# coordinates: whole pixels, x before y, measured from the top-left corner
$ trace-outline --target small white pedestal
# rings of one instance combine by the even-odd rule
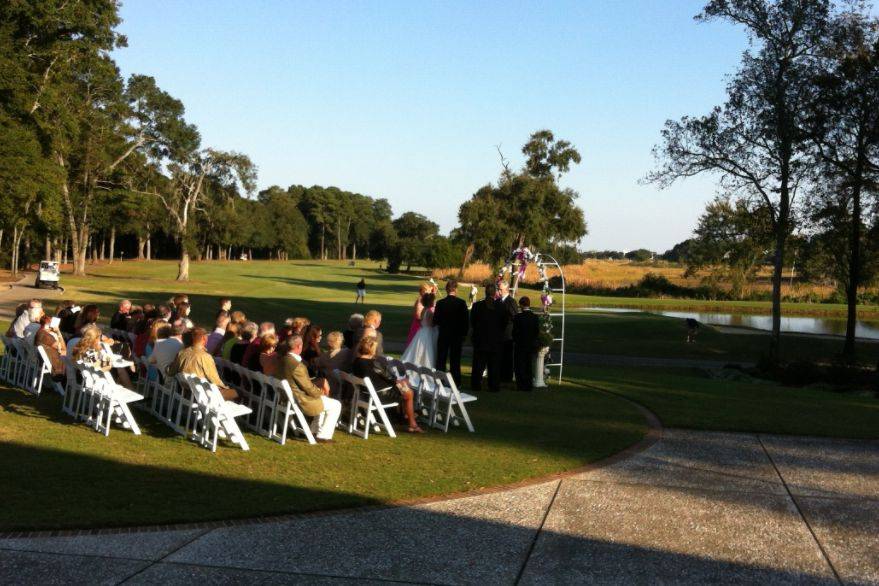
[[[547,388],[547,385],[544,379],[545,373],[544,361],[546,356],[549,353],[550,347],[543,347],[534,355],[533,386],[535,388]]]

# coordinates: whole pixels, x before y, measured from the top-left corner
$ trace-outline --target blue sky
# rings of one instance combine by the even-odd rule
[[[396,213],[412,209],[436,220],[445,232],[456,225],[458,206],[481,186],[496,179],[501,168],[495,145],[518,167],[522,160],[519,150],[532,131],[546,127],[578,147],[584,162],[561,181],[579,192],[590,230],[580,246],[590,249],[668,248],[689,235],[705,202],[715,195],[711,178],[692,179],[663,191],[636,183],[654,165],[650,151],[666,118],[703,113],[723,100],[725,77],[734,70],[747,41],[742,31],[723,23],[697,24],[692,18],[705,2],[701,0],[582,0],[578,2],[349,2],[125,0],[121,29],[130,45],[114,55],[123,72],[153,75],[161,87],[184,102],[188,120],[199,126],[205,145],[247,153],[259,168],[259,186],[299,184],[329,185],[389,199]]]

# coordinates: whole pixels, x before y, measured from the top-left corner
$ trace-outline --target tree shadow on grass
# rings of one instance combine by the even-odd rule
[[[314,287],[336,290],[342,293],[350,293],[353,298],[355,292],[355,287],[360,278],[354,275],[350,281],[337,281],[323,280],[319,281],[274,275],[241,275],[246,278],[266,280],[293,286]],[[399,283],[399,278],[381,278],[371,277],[366,280],[367,288],[367,295],[379,293],[411,293],[414,300],[417,296],[420,281],[414,280],[410,283]]]

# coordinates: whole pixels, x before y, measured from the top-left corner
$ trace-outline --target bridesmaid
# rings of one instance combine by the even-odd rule
[[[435,288],[431,283],[425,282],[420,287],[418,297],[414,305],[414,309],[412,321],[409,330],[406,343],[407,347],[421,327],[421,320],[424,307],[422,300],[425,294],[435,292]]]

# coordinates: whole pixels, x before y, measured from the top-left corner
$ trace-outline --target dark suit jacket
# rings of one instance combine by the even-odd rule
[[[519,312],[519,307],[517,301],[509,294],[506,299],[500,300],[505,312],[508,314],[508,320],[506,324],[504,335],[504,340],[509,341],[513,339],[512,333],[513,319]]]
[[[470,315],[470,321],[472,329],[472,342],[475,350],[492,351],[500,349],[503,344],[505,329],[509,320],[509,315],[500,301],[485,299],[473,304]]]
[[[436,303],[434,314],[434,325],[439,328],[438,335],[443,338],[450,339],[463,338],[467,335],[469,328],[469,314],[466,301],[455,296],[449,295]]]
[[[537,350],[539,329],[539,318],[530,310],[524,310],[516,315],[513,320],[513,328],[512,333],[517,351],[526,351],[531,352]]]

